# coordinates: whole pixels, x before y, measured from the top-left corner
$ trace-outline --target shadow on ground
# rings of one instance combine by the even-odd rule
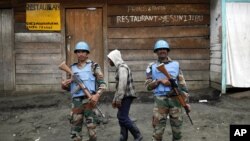
[[[50,94],[43,94],[15,95],[7,96],[1,95],[0,100],[0,140],[9,141],[69,141],[69,130],[70,126],[67,118],[70,110],[70,97],[68,93],[52,93]],[[250,109],[250,90],[228,90],[228,94],[224,95],[220,95],[220,92],[214,89],[209,88],[207,89],[196,90],[190,92],[190,100],[192,108],[190,115],[194,123],[193,127],[190,123],[186,115],[183,114],[184,121],[183,126],[183,137],[185,141],[229,141],[229,124],[250,124]],[[132,105],[130,115],[136,122],[138,126],[141,130],[144,137],[144,141],[151,141],[152,128],[151,123],[153,104],[153,97],[151,93],[138,93],[138,98]],[[113,96],[113,92],[106,92],[101,99],[99,106],[108,118],[108,124],[102,124],[101,122],[97,129],[98,141],[116,141],[119,137],[119,129],[118,122],[116,118],[116,114],[117,110],[112,108],[110,103]],[[171,130],[168,122],[164,136],[164,141],[171,140]],[[129,137],[129,141],[133,141],[131,134]],[[83,135],[86,135],[86,130],[84,127]],[[207,100],[207,102],[198,102],[201,100]]]

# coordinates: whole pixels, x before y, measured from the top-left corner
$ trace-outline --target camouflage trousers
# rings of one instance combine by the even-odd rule
[[[152,125],[154,129],[153,131],[153,135],[152,137],[153,141],[162,141],[162,139],[166,125],[167,120],[167,116],[169,115],[172,132],[173,138],[172,136],[172,141],[181,141],[182,136],[181,133],[181,129],[183,121],[182,116],[182,109],[180,104],[176,98],[174,97],[168,98],[170,97],[160,96],[155,96],[154,99],[154,105],[153,114]]]
[[[96,119],[93,111],[93,107],[88,103],[88,99],[86,98],[79,97],[77,98],[73,98],[72,101],[72,107],[70,115],[71,133],[71,138],[75,141],[82,141],[82,127],[85,122],[86,124],[86,125],[89,137],[89,141],[96,141]],[[85,117],[85,121],[84,123],[84,119]]]

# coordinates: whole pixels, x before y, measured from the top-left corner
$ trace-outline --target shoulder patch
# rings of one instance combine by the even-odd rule
[[[150,73],[151,69],[148,67],[147,66],[146,73]]]
[[[146,73],[150,73],[152,68],[152,65],[156,63],[155,62],[151,62],[151,64],[150,62],[146,69]]]
[[[91,69],[94,76],[95,74],[96,69],[99,67],[99,64],[91,60],[90,64],[91,62]]]

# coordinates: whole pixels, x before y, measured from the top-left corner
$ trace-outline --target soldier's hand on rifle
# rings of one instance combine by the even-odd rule
[[[61,84],[62,88],[62,89],[67,90],[69,89],[69,85],[72,81],[72,79],[65,79],[67,80],[62,80]]]
[[[157,80],[158,82],[159,83],[160,83],[166,86],[170,86],[171,84],[169,80],[167,79],[161,79]]]
[[[186,104],[188,111],[189,114],[191,112],[191,108],[190,104]]]
[[[100,97],[101,96],[97,93],[93,95],[92,96],[90,99],[90,100],[94,107],[96,105]]]

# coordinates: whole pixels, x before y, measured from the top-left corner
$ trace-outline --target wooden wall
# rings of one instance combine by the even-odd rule
[[[26,17],[25,8],[26,2],[22,2],[13,0],[12,5],[13,3],[15,26],[14,24],[15,32],[15,68],[16,76],[15,80],[16,86],[16,91],[20,92],[47,92],[60,91],[60,83],[63,76],[61,71],[57,67],[60,62],[62,62],[63,54],[62,48],[63,36],[61,32],[41,31],[29,31],[26,27]],[[31,2],[36,2],[34,1],[28,1]]]
[[[12,8],[12,1],[10,0],[0,0],[0,8]]]
[[[210,81],[211,87],[221,90],[221,68],[222,70],[221,58],[222,50],[221,52],[222,40],[222,34],[221,36],[222,31],[222,27],[221,8],[221,1],[217,0],[212,0],[211,3],[211,26],[210,45],[211,50],[210,61]]]
[[[110,51],[114,49],[120,49],[124,59],[132,69],[137,91],[145,91],[144,85],[145,77],[145,70],[149,62],[155,61],[157,57],[153,52],[153,46],[156,40],[160,39],[166,39],[170,44],[171,49],[170,56],[171,58],[179,61],[187,82],[189,89],[196,89],[209,87],[210,71],[210,56],[215,56],[212,54],[210,55],[210,0],[143,0],[139,1],[129,0],[124,1],[110,0],[88,0],[83,2],[82,0],[29,0],[25,1],[13,0],[10,2],[7,1],[3,3],[6,7],[12,7],[14,11],[14,32],[15,68],[14,80],[16,91],[32,91],[47,92],[60,90],[60,83],[63,76],[63,73],[57,69],[57,65],[65,58],[65,32],[64,23],[61,32],[28,31],[25,26],[25,8],[26,2],[60,2],[63,8],[78,8],[95,5],[99,5],[104,8],[104,24],[103,22],[105,32],[103,36],[104,38],[104,48],[104,57]],[[110,90],[114,88],[114,69],[108,67],[105,76],[108,81]],[[62,13],[62,23],[65,18]]]
[[[3,65],[3,51],[2,38],[3,34],[2,36],[2,10],[0,10],[0,66],[1,70],[0,68],[0,74],[3,74],[3,69],[2,71]],[[3,91],[4,89],[4,80],[3,75],[0,75],[0,91]]]
[[[123,58],[131,68],[133,73],[134,79],[136,85],[137,91],[145,90],[144,86],[145,76],[145,70],[148,64],[157,58],[153,51],[153,47],[156,40],[160,38],[165,39],[169,42],[171,47],[170,56],[173,60],[178,60],[184,73],[189,89],[197,89],[209,87],[209,65],[210,53],[209,36],[210,32],[209,28],[210,20],[210,7],[209,0],[180,0],[158,1],[157,2],[151,0],[137,1],[127,0],[129,1],[118,2],[114,0],[108,0],[108,9],[107,13],[108,23],[108,50],[118,49],[121,51]],[[109,82],[111,90],[114,86],[114,69],[109,68]]]
[[[0,91],[12,91],[14,88],[14,79],[15,75],[14,72],[14,62],[13,43],[13,19],[13,13],[11,9],[0,9]]]
[[[103,5],[103,0],[87,0],[83,2],[82,0],[70,0],[72,1],[64,0],[28,0],[24,2],[16,0],[12,0],[12,6],[14,10],[14,17],[15,25],[14,23],[15,33],[14,37],[15,39],[15,70],[16,74],[15,83],[16,83],[15,87],[17,92],[23,91],[24,92],[52,92],[61,90],[61,80],[65,77],[65,73],[58,69],[58,65],[65,59],[65,33],[64,20],[65,18],[63,13],[65,7],[70,8],[81,8],[82,6],[95,5],[102,3]],[[42,31],[31,31],[27,30],[25,22],[26,22],[26,12],[25,7],[27,2],[36,2],[46,3],[59,2],[61,6],[61,14],[62,28],[60,32]]]
[[[61,33],[38,33],[22,32],[20,33],[15,33],[16,67],[16,91],[32,91],[47,92],[60,90],[60,84],[62,77],[62,75],[57,66],[61,61],[62,57],[61,50]]]

